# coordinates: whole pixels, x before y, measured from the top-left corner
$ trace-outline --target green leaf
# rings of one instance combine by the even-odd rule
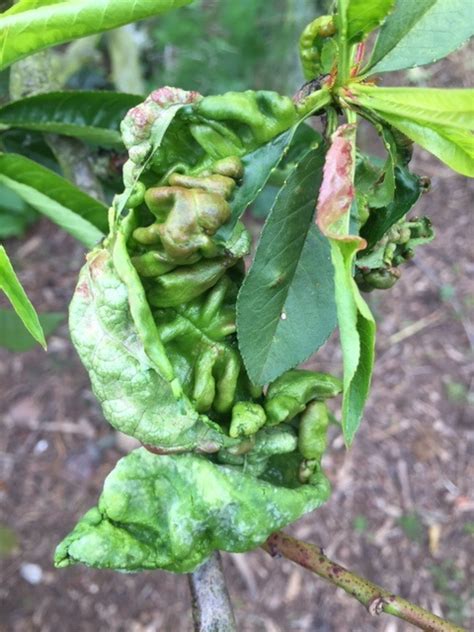
[[[26,229],[37,217],[37,213],[29,206],[16,194],[5,186],[0,184],[0,238],[18,237],[23,235]]]
[[[474,135],[470,132],[447,126],[421,124],[413,120],[386,113],[381,113],[382,117],[391,125],[399,130],[422,147],[433,154],[455,171],[463,175],[474,177]]]
[[[0,309],[0,346],[14,352],[21,352],[28,351],[36,345],[35,341],[25,328],[21,320],[14,311],[6,309]],[[60,323],[64,321],[66,316],[64,313],[58,313],[52,312],[48,313],[38,314],[40,324],[42,327],[45,337],[53,333]]]
[[[332,240],[331,245],[331,252],[335,275],[335,279],[337,315],[344,363],[342,425],[346,444],[350,446],[360,424],[363,411],[369,392],[374,361],[375,339],[375,322],[367,305],[361,296],[352,276],[353,264],[354,257],[358,247],[357,242]]]
[[[294,170],[281,190],[263,229],[253,264],[241,288],[237,306],[237,322],[239,345],[249,376],[255,384],[266,384],[306,359],[325,342],[335,327],[335,314],[333,276],[328,242],[315,227],[310,230],[318,188],[321,181],[324,158],[323,147],[309,152]]]
[[[355,146],[355,137],[356,129],[354,125],[343,125],[331,136],[331,145],[326,156],[323,181],[320,190],[317,209],[317,221],[322,233],[330,239],[332,261],[334,268],[335,298],[344,366],[342,424],[346,445],[350,445],[359,426],[365,402],[369,391],[374,358],[375,336],[375,323],[368,307],[360,295],[358,288],[353,278],[353,261],[358,250],[365,248],[366,243],[362,238],[349,233],[351,210],[354,204]]]
[[[271,533],[289,524],[306,512],[320,506],[328,497],[329,487],[324,475],[318,473],[313,484],[299,485],[296,480],[297,467],[294,463],[293,480],[274,482],[253,476],[236,467],[217,465],[202,456],[189,454],[155,456],[142,447],[121,459],[106,480],[97,506],[86,513],[74,529],[56,549],[55,564],[58,568],[80,563],[96,567],[133,571],[159,568],[181,573],[192,571],[215,550],[241,552],[253,549],[262,544]]]
[[[391,114],[413,120],[422,125],[431,125],[456,128],[462,130],[472,130],[474,126],[474,89],[401,88],[394,87],[382,88],[359,84],[352,84],[347,88],[351,93],[351,100],[369,110],[374,110],[382,114]]]
[[[84,141],[100,145],[115,146],[122,144],[119,127],[121,121],[129,109],[140,103],[143,99],[139,96],[112,92],[88,91],[76,91],[74,92],[55,92],[28,97],[8,104],[0,109],[0,123],[9,127],[56,133],[80,138]]]
[[[81,191],[75,186],[65,179],[46,168],[22,156],[15,154],[0,154],[0,182],[16,193],[26,202],[38,211],[46,216],[88,247],[92,247],[102,238],[107,228],[107,207]]]
[[[69,1],[65,0],[61,2],[23,2],[7,15],[0,16],[0,69],[5,68],[12,63],[37,51],[72,40],[108,30],[149,17],[189,4],[192,0],[136,0],[132,3],[128,0],[79,0]]]
[[[19,281],[3,246],[0,246],[0,289],[4,291],[22,322],[33,337],[36,340],[46,349],[46,343],[43,331],[36,312]]]
[[[363,40],[376,28],[381,24],[393,7],[395,0],[370,0],[370,3],[366,0],[350,0],[347,11],[347,38],[349,43],[355,43]]]
[[[371,212],[367,221],[361,229],[361,235],[367,242],[368,249],[375,245],[392,226],[408,213],[420,197],[422,190],[419,179],[416,175],[408,171],[408,169],[397,166],[395,169],[395,195],[393,201],[385,207],[381,208],[377,208],[376,212]]]
[[[471,2],[464,0],[396,0],[395,9],[381,28],[370,62],[365,72],[372,74],[409,68],[431,63],[444,57],[464,44],[474,34],[473,8]]]
[[[242,160],[245,176],[241,185],[237,189],[231,202],[232,214],[231,219],[217,232],[216,236],[219,240],[226,241],[230,238],[237,222],[248,206],[260,193],[268,180],[272,172],[278,165],[288,151],[293,138],[299,125],[297,125],[247,155],[243,156]]]
[[[72,340],[85,366],[90,372],[93,390],[102,407],[105,418],[115,428],[138,439],[144,443],[167,448],[192,449],[202,441],[219,441],[223,435],[204,423],[181,392],[181,387],[176,383],[174,372],[157,331],[140,279],[126,252],[123,236],[119,233],[116,237],[114,256],[105,248],[97,248],[91,253],[82,269],[70,307],[70,328]]]

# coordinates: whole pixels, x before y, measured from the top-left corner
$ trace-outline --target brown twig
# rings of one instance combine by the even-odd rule
[[[427,632],[465,632],[462,628],[445,620],[349,571],[326,557],[321,548],[308,543],[299,541],[281,532],[276,532],[261,547],[273,557],[281,555],[315,573],[332,584],[341,588],[365,606],[371,615],[378,615],[384,612],[397,617]]]
[[[219,553],[215,552],[210,558],[195,571],[188,575],[189,583],[192,599],[192,610],[195,632],[236,632],[236,626],[232,606],[226,585]]]

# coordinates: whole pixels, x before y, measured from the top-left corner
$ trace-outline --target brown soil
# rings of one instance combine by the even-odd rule
[[[377,363],[371,398],[354,447],[347,453],[338,432],[333,432],[325,465],[335,491],[326,506],[298,522],[290,531],[299,537],[323,546],[328,556],[388,589],[461,624],[474,626],[473,584],[474,480],[473,444],[472,347],[474,331],[468,317],[474,302],[471,218],[473,185],[421,151],[417,151],[413,166],[432,177],[432,192],[424,196],[415,212],[431,216],[438,236],[435,242],[420,250],[392,291],[370,295],[370,303],[379,323]],[[2,563],[0,630],[15,632],[68,630],[73,632],[124,631],[130,632],[191,630],[187,577],[161,572],[128,575],[79,567],[55,571],[51,562],[55,545],[70,530],[79,516],[97,501],[103,480],[122,454],[89,389],[88,379],[69,340],[65,323],[50,337],[48,354],[39,349],[16,355],[1,350],[2,424],[0,443],[0,523],[15,530],[20,545]],[[372,618],[357,602],[286,560],[272,560],[261,550],[242,555],[224,554],[224,565],[240,631],[397,632],[413,628],[387,616]],[[23,240],[6,244],[34,305],[41,311],[66,311],[83,258],[81,247],[47,221],[39,221]],[[428,78],[431,85],[461,85],[466,76],[465,57],[457,55],[433,68]],[[341,358],[333,345],[318,355],[317,366],[337,373]],[[42,572],[37,585],[25,580],[26,564],[37,564]]]

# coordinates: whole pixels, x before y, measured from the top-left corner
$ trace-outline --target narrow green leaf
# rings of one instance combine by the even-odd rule
[[[382,27],[375,45],[371,60],[365,71],[371,74],[404,69],[431,63],[444,57],[464,44],[474,34],[473,6],[469,0],[396,0],[395,8]]]
[[[55,92],[28,97],[8,104],[0,109],[0,123],[9,127],[56,133],[80,138],[84,141],[100,145],[115,146],[122,144],[120,133],[120,123],[128,110],[141,102],[143,98],[139,96],[112,92],[90,91],[76,91],[74,92]]]
[[[355,169],[355,125],[343,125],[332,135],[330,148],[326,156],[323,181],[320,190],[317,209],[317,221],[322,233],[329,238],[331,246],[331,257],[334,268],[335,298],[344,365],[342,425],[346,445],[350,445],[359,426],[365,402],[369,391],[374,358],[375,336],[375,322],[353,279],[353,261],[358,250],[365,248],[366,242],[359,236],[350,234],[350,222],[351,210],[355,201],[354,181]]]
[[[57,224],[91,249],[102,237],[107,229],[107,207],[81,191],[68,181],[55,173],[22,156],[14,154],[0,154],[0,182],[16,193],[31,206]]]
[[[264,187],[272,172],[280,163],[288,151],[296,131],[300,125],[296,125],[266,144],[242,158],[245,176],[242,184],[237,190],[231,202],[232,217],[217,233],[217,238],[226,242],[230,237],[238,221],[250,203],[254,200]]]
[[[351,94],[350,100],[370,110],[415,120],[419,124],[447,126],[463,130],[472,130],[474,126],[474,89],[401,88],[394,87],[382,88],[360,84],[352,84],[347,88]]]
[[[474,177],[474,137],[472,133],[448,126],[420,124],[416,121],[386,113],[379,114],[391,125],[399,130],[422,147],[433,154],[455,171],[463,175]]]
[[[367,305],[361,296],[352,276],[353,260],[358,247],[357,242],[332,240],[331,245],[331,252],[335,275],[335,279],[337,314],[344,365],[342,425],[346,444],[350,446],[360,424],[365,402],[369,393],[374,360],[375,340],[375,322]]]
[[[395,0],[370,0],[370,3],[366,0],[350,0],[347,11],[347,38],[350,43],[355,43],[363,40],[376,28],[381,24],[393,7]]]
[[[322,147],[309,152],[294,170],[281,190],[264,227],[253,264],[240,291],[237,307],[237,322],[239,345],[248,373],[254,383],[263,384],[273,380],[283,373],[306,359],[325,342],[335,327],[335,313],[333,275],[328,242],[315,227],[311,227],[317,191],[321,181],[324,155]]]
[[[27,329],[36,341],[40,343],[43,348],[46,349],[46,342],[44,334],[36,312],[19,281],[6,252],[3,246],[0,246],[0,287],[5,293],[19,317]]]
[[[105,31],[189,4],[191,0],[122,0],[65,0],[61,2],[24,2],[7,14],[0,17],[0,69],[5,68],[15,61],[42,49],[82,37]]]
[[[14,352],[21,352],[28,351],[36,345],[34,338],[27,331],[21,320],[13,310],[4,309],[0,309],[0,346]],[[51,312],[49,313],[38,314],[40,324],[46,337],[55,331],[58,325],[65,320],[66,315],[62,313]]]

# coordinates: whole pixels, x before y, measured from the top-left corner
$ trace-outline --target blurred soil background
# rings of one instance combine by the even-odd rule
[[[393,290],[368,296],[378,323],[377,362],[369,405],[353,448],[347,453],[338,429],[333,428],[325,467],[334,489],[330,502],[289,529],[296,536],[323,546],[328,556],[373,581],[467,628],[474,629],[474,530],[473,323],[474,294],[473,277],[472,182],[454,174],[422,150],[417,150],[411,167],[432,178],[432,189],[419,202],[415,214],[431,216],[438,239],[419,250]],[[191,631],[190,604],[186,577],[157,571],[133,575],[83,568],[53,569],[52,558],[55,547],[87,509],[96,504],[104,478],[128,448],[105,422],[89,387],[89,380],[69,340],[65,319],[49,338],[48,353],[38,348],[19,354],[0,349],[1,418],[0,451],[0,630],[4,632],[55,631],[116,632]],[[315,13],[316,2],[285,1],[270,18],[263,12],[265,2],[198,2],[195,7],[168,16],[132,34],[142,45],[145,89],[168,83],[205,92],[263,86],[291,92],[302,82],[294,55],[287,53],[301,28]],[[242,555],[223,554],[225,571],[241,632],[332,632],[407,631],[413,628],[387,616],[373,618],[354,600],[286,560],[272,560],[261,550]],[[30,297],[39,312],[66,312],[85,253],[73,239],[45,219],[35,221],[22,237],[7,239],[6,247]],[[427,69],[412,70],[399,79],[412,85],[468,86],[473,57],[464,50]],[[110,68],[97,64],[81,69],[71,80],[71,87],[103,88],[110,79]],[[331,341],[310,365],[339,374],[342,362],[335,341]]]

